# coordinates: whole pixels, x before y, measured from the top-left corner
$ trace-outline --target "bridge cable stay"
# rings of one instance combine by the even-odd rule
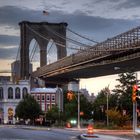
[[[53,46],[55,42],[53,40],[51,40],[51,44],[50,45],[48,44],[48,46],[49,47],[47,51],[47,54],[46,55],[47,55],[47,63],[49,63],[50,64],[51,62],[53,62],[54,59],[55,59],[56,51],[54,50],[55,48]],[[52,58],[51,57],[52,57]],[[51,58],[51,59],[50,59]]]
[[[44,27],[48,29],[46,30],[48,30],[55,35],[61,38],[74,44],[79,46],[83,45],[81,46],[87,48],[87,47],[91,47],[91,46],[80,42],[70,38],[66,37],[55,31],[45,26]]]
[[[74,47],[68,47],[66,48],[73,49],[81,51],[78,53],[82,53],[83,51],[92,52],[90,51],[97,52],[106,52],[115,51],[113,52],[119,51],[123,51],[132,49],[136,49],[133,47],[125,48],[111,48],[113,49],[107,48],[101,48],[101,47],[106,45],[108,41],[108,38],[106,41],[99,43],[93,46],[92,47],[92,48],[85,49],[81,50],[83,49],[78,49]],[[47,39],[49,38],[43,36],[39,33],[37,32],[33,29],[27,25],[28,28],[33,32],[42,38],[48,41],[51,39]],[[64,47],[66,46],[60,43],[56,42],[55,41],[56,44],[62,47]],[[137,48],[140,48],[140,46],[139,47],[135,47]],[[115,47],[117,45],[113,46]],[[100,48],[97,48],[98,47]]]
[[[16,62],[19,58],[20,50],[21,49],[21,45],[19,45],[16,57]]]
[[[66,28],[67,30],[76,35],[80,37],[85,39],[94,43],[100,43],[96,41],[91,39],[79,34],[80,33],[77,33],[69,28],[67,26]]]
[[[94,47],[93,45],[92,47],[91,45],[90,52],[91,50],[92,49],[92,50],[92,51],[99,52],[103,52],[110,51],[108,52],[113,51],[124,51],[124,48],[118,48],[120,49],[116,48],[114,50],[114,48],[112,49],[108,48],[104,48],[100,49],[102,48],[96,50],[93,50],[95,48]],[[51,30],[51,32],[52,32],[56,35],[62,38],[62,39],[66,39],[66,40],[71,38],[67,38],[56,32],[48,28],[46,29]],[[108,46],[109,43],[109,46],[112,40],[110,39],[106,39],[108,40],[104,41],[104,44]],[[121,41],[118,45],[120,45],[124,43],[124,41],[123,43],[121,38]],[[101,46],[98,44],[102,44],[103,43],[99,43],[95,45],[96,46]],[[132,49],[130,48],[125,48],[125,50],[127,50]],[[115,46],[113,42],[113,44],[112,48],[114,46],[115,48],[116,45]],[[82,49],[78,49],[81,51],[82,51]],[[133,50],[135,48],[133,47],[132,47]],[[82,43],[82,45],[86,45],[84,44]],[[131,42],[131,37],[130,40]],[[74,41],[75,41],[75,40],[74,39]],[[117,41],[118,41],[118,40],[117,39]],[[128,40],[127,39],[127,41],[128,41]],[[76,40],[76,42],[77,42],[77,41]],[[110,50],[107,50],[108,49]],[[84,51],[85,51],[85,50],[84,49]]]
[[[29,57],[30,58],[30,62],[32,62],[34,56],[37,48],[38,43],[37,45],[37,41],[35,41],[34,45]]]
[[[42,38],[48,41],[50,41],[50,39],[49,39],[46,37],[45,37],[33,29],[27,25],[26,25],[28,28],[29,29],[37,35]],[[55,44],[60,46],[63,47],[67,47],[65,45],[58,42],[55,42]],[[80,50],[78,49],[73,47],[69,47],[67,48],[71,49]]]

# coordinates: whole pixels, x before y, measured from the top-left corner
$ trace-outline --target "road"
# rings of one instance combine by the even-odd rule
[[[74,129],[61,129],[53,128],[49,130],[45,127],[36,127],[24,126],[0,125],[0,140],[79,140],[78,137],[80,134],[85,133],[87,132],[84,130],[78,131],[80,130]],[[105,131],[101,130],[96,130],[95,133],[98,137],[97,139],[100,140],[104,139],[105,140],[140,140],[140,135],[134,136],[128,131],[129,132],[117,131],[113,131],[109,130]]]
[[[77,140],[77,137],[80,133],[77,131],[69,131],[60,129],[44,130],[33,129],[29,128],[30,129],[26,128],[21,128],[13,126],[2,126],[0,129],[0,140]]]

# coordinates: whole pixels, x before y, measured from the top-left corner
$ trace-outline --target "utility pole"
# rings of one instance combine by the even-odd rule
[[[80,91],[78,91],[78,129],[80,129]]]
[[[108,96],[109,92],[108,91],[107,93],[107,126],[109,126],[109,122],[108,111],[109,107],[108,100]],[[109,87],[108,90],[109,91]]]
[[[137,101],[133,102],[133,133],[135,134],[137,126]],[[138,85],[138,77],[137,72],[135,72],[136,76],[136,85]]]

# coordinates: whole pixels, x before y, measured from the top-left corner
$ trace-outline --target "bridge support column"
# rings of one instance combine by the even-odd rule
[[[46,49],[41,49],[40,52],[40,67],[41,67],[45,65],[46,65],[47,58],[46,57]]]

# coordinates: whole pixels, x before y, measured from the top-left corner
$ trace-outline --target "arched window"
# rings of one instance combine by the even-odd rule
[[[3,89],[4,88],[0,87],[0,99],[3,99]]]
[[[15,99],[20,99],[20,88],[18,86],[15,90]]]
[[[26,94],[27,96],[28,91],[26,87],[24,87],[22,93],[23,94],[23,98],[25,98]]]
[[[14,88],[10,87],[8,89],[8,99],[13,99],[13,89]]]

